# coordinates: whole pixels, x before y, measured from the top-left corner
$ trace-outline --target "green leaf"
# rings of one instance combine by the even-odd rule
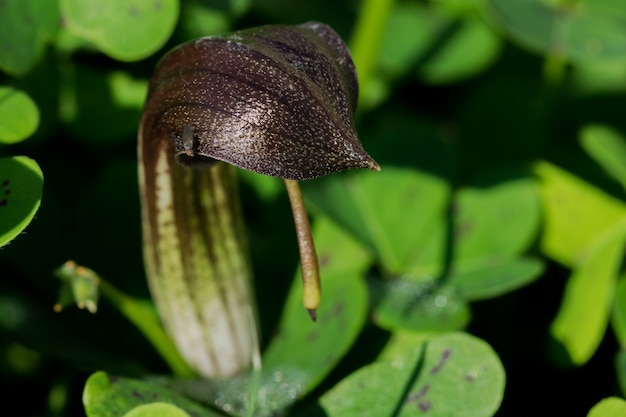
[[[610,397],[602,400],[598,403],[591,409],[587,415],[587,417],[621,417],[626,415],[626,402],[624,399],[616,397]]]
[[[540,261],[536,259],[516,259],[527,250],[536,238],[540,221],[540,204],[538,190],[533,179],[515,172],[493,171],[486,176],[459,190],[455,198],[454,241],[452,267],[446,283],[454,287],[458,295],[467,300],[475,300],[497,296],[526,284],[539,276],[543,269]]]
[[[550,2],[539,0],[490,0],[484,3],[487,15],[510,36],[521,44],[539,53],[562,56],[575,61],[592,60],[604,60],[620,58],[626,55],[626,11],[620,1],[610,0],[590,0]]]
[[[314,236],[320,261],[322,284],[322,303],[317,312],[317,322],[312,322],[302,305],[302,288],[299,272],[287,299],[280,323],[263,356],[265,398],[259,398],[259,408],[268,409],[272,406],[280,409],[308,392],[320,382],[335,366],[352,345],[364,325],[367,311],[367,292],[362,277],[371,261],[369,255],[353,239],[327,219],[318,215],[314,227]],[[285,395],[293,389],[293,395]]]
[[[422,333],[411,331],[402,331],[401,330],[392,332],[389,339],[385,344],[383,349],[379,354],[377,358],[377,362],[388,362],[413,350],[417,347],[428,341],[428,339],[432,338],[434,334],[427,332]]]
[[[99,70],[78,67],[73,70],[67,70],[64,74],[61,92],[61,118],[66,124],[69,130],[76,138],[89,144],[106,145],[116,144],[126,140],[136,140],[136,133],[147,91],[147,80],[131,78],[127,73],[117,71],[106,73]]]
[[[463,299],[459,298],[454,288],[449,286],[438,287],[433,281],[416,281],[408,279],[394,279],[379,283],[375,283],[370,291],[374,300],[374,309],[372,316],[375,323],[381,327],[392,331],[401,330],[417,332],[441,332],[461,329],[466,326],[470,318],[469,308]]]
[[[429,58],[418,71],[422,79],[429,84],[442,84],[461,81],[480,73],[493,63],[500,53],[502,43],[499,37],[478,17],[472,15],[453,21],[444,37],[447,37],[447,41],[433,52]]]
[[[440,84],[452,82],[467,78],[481,71],[494,61],[500,51],[501,41],[483,21],[473,14],[456,12],[452,14],[444,9],[438,4],[423,5],[415,3],[399,3],[394,6],[383,40],[380,57],[380,64],[382,71],[394,78],[402,76],[412,68],[417,67],[417,72],[424,81],[431,84]]]
[[[541,181],[541,190],[545,217],[541,245],[543,252],[552,258],[566,265],[570,266],[576,263],[589,243],[597,237],[612,227],[626,215],[626,205],[579,178],[557,167],[546,162],[540,162],[534,168]]]
[[[24,140],[33,134],[37,128],[39,123],[39,112],[37,106],[27,94],[9,87],[0,87],[0,143],[11,144]]]
[[[598,94],[613,94],[626,92],[626,81],[623,76],[626,71],[626,59],[618,59],[609,61],[589,61],[576,63],[571,70],[572,90],[576,95],[589,97]]]
[[[117,417],[125,415],[139,405],[157,402],[166,402],[174,405],[191,415],[199,417],[223,417],[223,415],[204,408],[183,396],[155,383],[140,381],[122,377],[111,377],[104,372],[96,372],[89,377],[83,390],[83,403],[87,417]]]
[[[626,349],[626,273],[623,273],[619,279],[616,286],[615,291],[614,303],[612,311],[612,326],[615,332],[616,337],[622,349]]]
[[[474,186],[462,188],[456,196],[455,238],[454,257],[455,266],[465,261],[483,258],[492,263],[499,260],[520,255],[532,244],[538,232],[540,219],[540,201],[535,181],[528,177],[520,177],[509,179],[501,179],[492,174],[492,178],[486,178]]]
[[[388,362],[375,363],[360,369],[346,378],[321,397],[320,406],[327,417],[346,417],[370,415],[380,417],[402,416],[402,417],[427,415],[435,417],[443,416],[468,417],[490,417],[497,411],[503,396],[505,376],[501,362],[488,344],[478,338],[462,333],[452,333],[433,338],[424,345],[420,345]]]
[[[155,402],[153,403],[140,405],[125,414],[124,417],[191,417],[188,413],[172,404],[163,402]]]
[[[410,68],[418,62],[420,55],[424,54],[441,33],[450,20],[436,8],[424,6],[420,4],[411,2],[396,3],[391,12],[385,33],[382,40],[382,46],[380,51],[379,64],[382,71],[394,78],[402,76],[408,72]]]
[[[58,2],[49,0],[4,0],[0,6],[0,25],[1,29],[0,36],[0,69],[12,75],[22,75],[32,68],[43,55],[45,44],[53,38],[59,27],[59,17]]]
[[[619,182],[626,190],[626,139],[616,131],[606,126],[600,125],[588,125],[583,128],[580,138],[581,143],[587,153],[599,163],[609,175]]]
[[[94,44],[103,52],[115,59],[122,61],[134,61],[148,57],[164,45],[172,33],[178,19],[179,5],[179,0],[60,0],[61,11],[64,21],[69,32]]]
[[[454,271],[448,279],[446,283],[454,288],[459,297],[467,301],[473,301],[496,297],[526,285],[538,278],[544,270],[543,262],[536,258],[518,258],[514,259],[505,259],[491,262],[481,259],[474,265],[465,263],[462,269]]]
[[[192,39],[219,34],[228,31],[230,24],[228,13],[223,10],[219,10],[214,7],[211,7],[199,1],[185,1],[181,5],[180,29],[185,39]]]
[[[615,365],[618,383],[622,393],[622,395],[626,394],[626,352],[622,347],[617,353],[615,359]]]
[[[5,245],[23,231],[33,218],[40,205],[43,185],[43,175],[41,169],[35,161],[25,156],[10,157],[0,158],[0,219],[0,246]]]
[[[623,260],[624,252],[626,245],[626,214],[622,221],[596,238],[586,247],[584,255],[576,265],[566,287],[564,298],[558,313],[551,326],[551,334],[565,348],[574,364],[579,365],[586,363],[596,350],[604,335],[609,318],[609,313],[613,302],[619,269]]]
[[[314,187],[304,187],[306,199],[316,208],[322,211],[351,233],[371,251],[381,261],[384,268],[390,275],[400,275],[410,273],[418,278],[430,279],[440,273],[443,266],[446,213],[446,207],[449,195],[449,185],[445,180],[437,176],[410,169],[385,166],[381,172],[368,172],[364,171],[328,177],[316,183]],[[398,212],[400,206],[402,211]]]
[[[244,13],[250,8],[252,1],[253,0],[229,0],[228,3],[230,10],[233,15],[238,16]]]

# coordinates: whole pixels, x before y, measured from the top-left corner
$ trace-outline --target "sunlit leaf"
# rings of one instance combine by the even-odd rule
[[[546,162],[541,162],[534,167],[541,181],[541,188],[545,217],[541,243],[542,250],[549,256],[558,261],[570,266],[576,263],[589,243],[601,234],[612,227],[626,215],[626,205],[572,174]]]
[[[68,31],[91,42],[104,52],[113,58],[123,61],[134,61],[147,57],[161,48],[170,36],[178,19],[179,0],[60,0],[61,12]]]
[[[360,369],[343,380],[320,398],[320,412],[311,414],[331,417],[372,416],[382,417],[401,416],[424,416],[487,417],[495,414],[503,397],[505,374],[501,363],[489,345],[481,340],[463,333],[452,333],[436,337],[389,361],[376,363]]]
[[[612,325],[618,341],[622,349],[626,350],[626,273],[623,273],[617,283],[615,290],[614,304],[612,311]]]
[[[626,247],[626,215],[620,222],[594,239],[584,250],[584,254],[574,266],[573,273],[567,284],[563,300],[559,311],[551,326],[551,334],[567,351],[573,363],[579,365],[586,363],[593,354],[603,338],[609,318],[610,309],[613,302],[619,269],[624,258],[624,251]]]
[[[626,415],[626,402],[624,399],[616,397],[610,397],[602,400],[598,403],[591,409],[587,415],[587,417],[621,417]]]
[[[604,169],[610,175],[626,189],[626,138],[614,130],[606,126],[598,125],[588,125],[582,130],[580,138],[582,145],[590,156],[594,158]]]
[[[398,330],[391,333],[390,337],[377,357],[377,361],[388,362],[397,357],[403,356],[409,352],[414,351],[417,346],[420,346],[433,336],[433,334],[429,332],[422,333],[413,331],[406,331]]]
[[[39,121],[39,112],[37,106],[27,94],[9,87],[0,87],[0,143],[9,144],[15,143],[25,139],[32,135],[38,127]]]
[[[626,350],[622,349],[619,349],[615,357],[615,366],[617,378],[622,395],[626,395]]]
[[[43,185],[43,174],[38,164],[33,160],[24,156],[0,158],[0,220],[0,246],[5,245],[23,231],[33,218],[40,205]]]

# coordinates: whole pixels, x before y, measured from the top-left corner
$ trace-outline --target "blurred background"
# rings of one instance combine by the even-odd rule
[[[69,306],[60,313],[53,312],[61,284],[52,272],[69,259],[91,268],[128,295],[149,300],[142,260],[136,150],[137,129],[150,76],[159,59],[171,48],[191,39],[264,24],[296,24],[316,19],[332,26],[349,45],[359,74],[361,88],[356,126],[365,148],[383,168],[378,180],[363,176],[362,186],[378,215],[361,222],[375,222],[387,232],[376,235],[361,227],[337,184],[352,177],[341,175],[302,184],[313,219],[327,217],[354,236],[375,254],[368,276],[380,281],[402,279],[424,286],[427,279],[443,282],[450,300],[457,296],[461,313],[408,322],[398,319],[388,307],[407,298],[381,288],[371,295],[387,299],[374,304],[356,346],[314,395],[318,395],[348,373],[373,360],[393,332],[402,330],[431,331],[465,330],[489,342],[502,361],[508,378],[499,417],[553,412],[581,415],[606,396],[623,396],[626,362],[620,349],[626,342],[626,288],[623,284],[626,205],[626,8],[620,0],[395,0],[271,0],[89,1],[83,10],[71,0],[0,1],[0,80],[0,84],[25,92],[38,107],[39,122],[34,135],[22,142],[0,146],[0,156],[26,155],[38,162],[45,177],[40,207],[27,229],[0,250],[0,382],[3,416],[81,416],[81,391],[87,377],[99,368],[128,376],[169,372],[148,342],[116,311],[103,301],[95,315]],[[290,209],[280,181],[241,172],[241,191],[258,292],[261,331],[269,336],[278,322],[298,261]],[[134,22],[146,7],[173,8],[163,21]],[[390,240],[386,253],[380,239]]]

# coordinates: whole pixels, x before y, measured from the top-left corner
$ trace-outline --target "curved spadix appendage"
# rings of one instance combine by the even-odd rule
[[[353,120],[358,94],[357,78],[353,62],[345,45],[336,33],[324,23],[311,22],[298,26],[264,26],[221,36],[203,38],[186,43],[172,51],[161,60],[153,76],[144,113],[143,128],[147,138],[167,137],[174,141],[177,161],[186,166],[204,168],[219,160],[250,171],[285,179],[304,180],[351,168],[379,169],[378,164],[364,151],[354,128]]]

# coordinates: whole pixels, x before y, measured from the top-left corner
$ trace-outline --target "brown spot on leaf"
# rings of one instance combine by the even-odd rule
[[[335,355],[329,355],[324,359],[323,363],[325,367],[329,367],[333,365],[337,362],[337,359]]]
[[[429,411],[432,407],[432,402],[427,400],[426,401],[422,401],[417,404],[418,407],[420,411],[425,412]]]
[[[2,207],[7,206],[8,202],[8,200],[7,199],[4,199],[0,200],[0,207]]]
[[[405,398],[405,403],[408,403],[417,401],[423,398],[428,392],[430,388],[430,384],[425,384],[418,392],[408,395],[406,399]]]
[[[343,302],[338,302],[340,303],[335,304],[332,310],[332,312],[331,314],[336,317],[337,316],[339,316],[344,312],[345,306]]]
[[[471,372],[464,375],[463,379],[468,382],[473,382],[476,380],[477,376],[474,372]]]
[[[434,375],[441,371],[441,370],[449,358],[451,354],[451,349],[445,349],[442,353],[438,363],[430,370],[430,374]]]
[[[469,221],[465,221],[459,224],[458,224],[455,230],[455,236],[456,240],[459,240],[464,238],[467,234],[471,232],[474,227],[473,223]]]
[[[313,331],[309,333],[307,337],[307,342],[311,343],[315,343],[319,338],[319,333],[315,331]]]
[[[324,268],[325,267],[329,264],[331,260],[331,256],[330,253],[322,253],[319,260],[319,264],[320,268]]]

